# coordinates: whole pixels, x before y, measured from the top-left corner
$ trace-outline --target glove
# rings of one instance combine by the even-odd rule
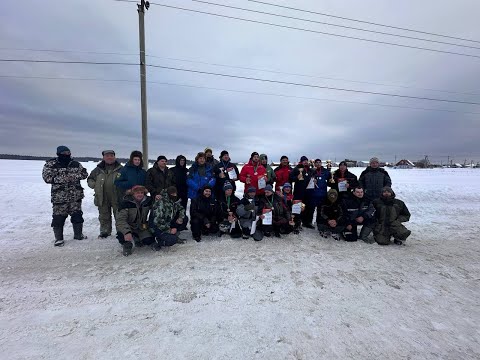
[[[300,231],[299,230],[298,228],[294,228],[293,233],[293,234],[298,235]]]
[[[244,208],[245,210],[250,211],[255,209],[255,205],[253,204],[247,204],[249,205],[245,205]]]

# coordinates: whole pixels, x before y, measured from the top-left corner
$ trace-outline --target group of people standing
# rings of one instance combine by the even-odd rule
[[[112,235],[112,213],[115,219],[117,240],[122,244],[124,256],[130,255],[135,247],[149,245],[155,250],[185,241],[179,236],[189,222],[193,238],[199,243],[207,235],[259,240],[264,237],[297,234],[305,228],[314,229],[313,218],[316,210],[316,224],[321,237],[332,237],[337,240],[373,242],[372,231],[376,242],[383,245],[390,244],[392,236],[395,244],[402,244],[411,233],[402,223],[409,220],[410,214],[403,201],[396,199],[388,172],[379,167],[379,158],[371,158],[370,165],[358,178],[348,170],[346,162],[342,161],[336,171],[323,167],[321,159],[310,160],[304,155],[296,167],[291,167],[288,156],[281,157],[279,166],[274,169],[270,166],[267,155],[253,152],[241,171],[231,161],[228,151],[222,151],[218,160],[214,158],[212,148],[198,153],[192,166],[187,169],[185,156],[179,154],[174,167],[168,168],[166,156],[159,156],[151,169],[145,170],[141,151],[133,151],[124,167],[117,161],[113,150],[102,151],[103,159],[89,175],[80,163],[72,159],[70,151],[66,146],[58,146],[57,157],[47,161],[43,170],[43,181],[52,184],[53,215],[52,220],[56,246],[64,246],[63,228],[66,218],[70,215],[74,230],[74,239],[84,239],[81,203],[84,196],[80,181],[87,178],[88,186],[95,190],[94,201],[99,211],[100,239]],[[245,192],[241,200],[235,195],[237,181],[244,183]],[[189,217],[186,213],[188,200],[191,199]]]

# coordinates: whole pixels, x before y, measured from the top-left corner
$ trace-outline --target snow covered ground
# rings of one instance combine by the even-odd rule
[[[480,224],[480,169],[389,170],[398,197],[406,202],[412,214],[412,220],[407,225],[413,232],[406,246],[382,246],[320,239],[315,231],[306,229],[297,237],[270,238],[260,242],[210,238],[201,243],[192,242],[190,233],[185,233],[188,242],[157,253],[142,247],[127,258],[123,257],[116,239],[97,240],[99,229],[92,191],[87,186],[84,204],[86,241],[67,240],[64,248],[54,248],[51,221],[50,188],[40,179],[43,162],[0,160],[0,195],[3,200],[0,221],[2,250],[0,254],[0,346],[3,359],[343,359],[480,359]],[[67,222],[66,239],[73,239],[71,224]],[[88,163],[86,167],[91,171],[96,164]],[[363,169],[352,169],[358,175]]]

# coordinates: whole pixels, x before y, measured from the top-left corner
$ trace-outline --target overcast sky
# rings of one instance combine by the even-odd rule
[[[388,97],[218,77],[148,67],[146,78],[150,81],[294,96],[282,97],[148,83],[149,158],[163,154],[170,158],[182,153],[190,158],[207,146],[213,147],[215,157],[226,148],[234,161],[245,162],[252,151],[268,154],[270,159],[277,160],[285,153],[293,162],[303,155],[314,158],[366,160],[375,155],[386,161],[403,158],[417,160],[428,154],[432,160],[446,162],[448,156],[459,162],[468,159],[479,160],[480,114],[480,106]],[[377,44],[191,13],[152,5],[146,15],[146,53],[161,58],[146,58],[152,64],[325,86],[472,102],[480,102],[480,59]],[[0,75],[110,79],[134,81],[122,82],[0,78],[0,153],[54,155],[56,147],[61,144],[69,146],[74,156],[98,156],[103,149],[114,148],[119,156],[128,156],[131,150],[141,149],[139,71],[137,66],[5,63],[1,65]],[[135,4],[108,0],[69,0],[62,2],[50,0],[25,0],[0,2],[0,47],[69,50],[138,54],[138,18]],[[454,36],[480,40],[478,21],[480,2],[476,0],[407,0],[401,1],[367,0],[265,0],[270,2],[348,17]],[[443,50],[480,55],[479,50],[379,35],[199,4],[188,0],[157,0],[162,3],[315,30]],[[214,2],[293,16],[480,47],[480,43],[467,42],[407,32],[275,8],[243,0],[210,0]],[[138,55],[130,56],[0,50],[2,59],[24,58],[33,59],[138,62]],[[310,75],[306,77],[200,64],[204,62]],[[358,102],[455,111],[447,112],[353,104]],[[421,89],[438,89],[471,94],[457,94]],[[359,81],[399,85],[403,87],[366,84]],[[301,99],[297,97],[327,99],[335,101]],[[197,62],[178,61],[165,58],[192,60]],[[358,81],[330,80],[324,77]]]

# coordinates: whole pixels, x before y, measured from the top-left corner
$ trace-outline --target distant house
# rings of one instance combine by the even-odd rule
[[[409,160],[405,159],[403,159],[401,160],[395,164],[395,168],[402,169],[411,169],[415,167],[414,163]]]
[[[368,161],[357,161],[357,167],[365,167],[369,166],[370,162]]]

